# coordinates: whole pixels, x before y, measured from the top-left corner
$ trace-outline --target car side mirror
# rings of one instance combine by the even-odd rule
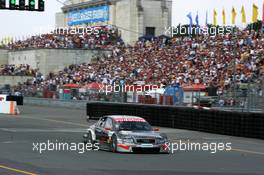
[[[105,131],[112,131],[112,129],[110,128],[104,128]]]
[[[155,128],[152,130],[157,132],[161,130],[158,128]]]

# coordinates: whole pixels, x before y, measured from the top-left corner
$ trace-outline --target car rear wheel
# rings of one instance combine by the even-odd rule
[[[112,135],[111,141],[112,139],[111,148],[112,153],[113,152],[117,152],[117,139],[115,135],[113,137]]]

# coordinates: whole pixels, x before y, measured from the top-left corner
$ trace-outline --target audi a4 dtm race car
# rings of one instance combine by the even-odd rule
[[[129,152],[146,151],[150,151],[160,153],[170,153],[167,145],[168,141],[166,134],[160,133],[158,128],[154,128],[144,119],[140,117],[134,116],[114,115],[110,115],[106,116],[100,118],[97,122],[89,127],[86,134],[84,134],[84,142],[93,144],[95,143],[99,143],[99,148],[103,150],[109,150],[113,152]]]

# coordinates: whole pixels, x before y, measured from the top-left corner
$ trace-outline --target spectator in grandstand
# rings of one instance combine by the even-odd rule
[[[94,27],[89,30],[89,32],[85,32],[85,30],[79,30],[75,29],[75,30],[71,29],[63,30],[58,29],[49,34],[44,34],[37,36],[33,36],[24,40],[19,40],[13,43],[11,43],[7,46],[9,49],[18,50],[30,48],[69,48],[102,49],[112,49],[116,45],[121,45],[122,41],[119,35],[118,30],[112,27],[108,26],[102,26],[98,27]]]
[[[0,66],[0,77],[1,75],[4,76],[35,76],[35,75],[37,71],[38,70],[30,68],[30,66],[26,64],[22,64],[18,65],[4,65]]]

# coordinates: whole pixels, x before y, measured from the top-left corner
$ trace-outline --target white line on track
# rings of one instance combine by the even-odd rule
[[[8,144],[13,143],[13,141],[5,141],[3,142],[0,143]]]
[[[80,128],[62,129],[55,128],[53,129],[54,128],[43,129],[27,128],[0,128],[0,130],[8,132],[52,132],[50,133],[55,132],[65,132],[78,133],[82,133],[86,131],[84,128]]]
[[[44,118],[27,117],[25,116],[19,116],[20,120],[22,118],[31,119],[43,121],[46,121],[59,123],[71,125],[78,126],[87,127],[89,126],[87,123],[87,125],[79,123],[72,122],[66,121],[57,120]],[[6,116],[6,117],[10,118],[10,116]]]

